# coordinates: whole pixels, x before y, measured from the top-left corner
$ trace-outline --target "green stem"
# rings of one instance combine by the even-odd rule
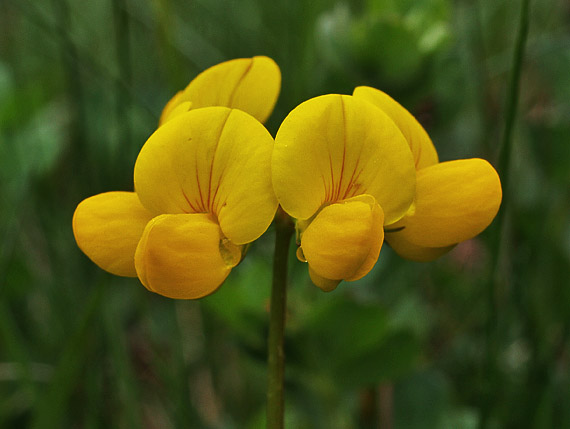
[[[512,135],[516,116],[519,96],[520,79],[525,48],[527,39],[529,23],[529,6],[530,0],[521,0],[521,10],[517,38],[513,56],[513,64],[510,76],[506,102],[505,127],[500,149],[498,163],[499,173],[502,173],[501,179],[503,183],[503,188],[508,191],[510,162],[513,143]]]
[[[293,225],[288,215],[279,208],[275,219],[276,238],[275,244],[270,313],[269,335],[268,342],[268,379],[267,402],[267,429],[282,429],[284,425],[284,389],[283,385],[285,364],[284,363],[284,336],[286,305],[286,293],[289,247],[290,241],[294,231]]]
[[[501,375],[497,367],[497,356],[499,352],[499,314],[497,298],[500,280],[499,271],[501,267],[499,260],[502,254],[501,245],[505,242],[506,212],[508,207],[510,192],[510,163],[513,144],[513,130],[516,117],[519,95],[520,80],[529,24],[529,8],[530,0],[521,0],[520,18],[513,56],[513,63],[509,79],[505,109],[505,127],[498,158],[497,167],[501,179],[503,190],[502,206],[497,216],[495,223],[499,228],[495,230],[495,234],[491,249],[492,257],[491,277],[488,288],[487,294],[489,313],[486,330],[486,341],[487,357],[485,367],[485,379],[486,383],[479,427],[484,428],[489,426],[497,402],[498,391],[501,387]]]

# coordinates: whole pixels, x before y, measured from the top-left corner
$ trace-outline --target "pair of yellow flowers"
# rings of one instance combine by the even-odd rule
[[[297,221],[298,258],[307,263],[312,282],[324,290],[332,290],[343,280],[358,280],[368,273],[377,261],[384,237],[398,254],[408,259],[424,261],[435,259],[460,242],[474,237],[488,226],[497,213],[502,197],[500,179],[491,165],[480,158],[439,163],[437,153],[425,130],[406,109],[380,90],[358,86],[352,95],[325,95],[308,100],[294,109],[282,123],[274,140],[262,124],[274,108],[281,86],[280,68],[268,57],[256,57],[225,62],[204,71],[164,107],[158,128],[141,149],[134,168],[134,192],[108,192],[88,198],[79,204],[73,217],[73,229],[78,246],[96,265],[116,275],[138,277],[147,289],[171,298],[196,299],[214,292],[244,256],[246,245],[260,237],[269,227],[279,206]]]

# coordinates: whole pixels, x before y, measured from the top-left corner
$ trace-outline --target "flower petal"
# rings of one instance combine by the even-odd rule
[[[183,91],[178,91],[166,104],[161,113],[159,120],[159,126],[166,122],[167,119],[170,115],[174,109],[184,102],[190,102],[187,100],[183,99]]]
[[[496,171],[487,161],[480,159],[464,159],[437,164],[418,171],[415,210],[389,228],[405,227],[396,233],[412,244],[425,247],[446,247],[474,237],[481,232],[491,223],[499,209],[502,196],[500,180]]]
[[[455,245],[444,247],[425,247],[416,245],[406,240],[405,236],[399,232],[394,232],[390,233],[386,232],[385,237],[386,240],[390,246],[399,256],[409,260],[420,262],[430,262],[442,256],[454,248]]]
[[[238,247],[224,239],[217,223],[207,214],[180,214],[178,215],[161,215],[151,220],[145,229],[135,254],[135,263],[138,276],[145,287],[151,291],[174,299],[196,299],[214,292],[223,282],[233,267],[239,263],[241,253]]]
[[[365,260],[353,276],[345,278],[348,281],[355,281],[365,276],[375,265],[378,259],[384,239],[384,231],[383,227],[384,219],[384,213],[382,209],[377,203],[372,206],[372,227],[369,233],[369,238],[371,243],[368,254]]]
[[[161,116],[160,125],[162,125],[172,119],[182,114],[191,110],[192,108],[192,103],[187,101],[178,104],[174,107],[170,109],[166,113]]]
[[[406,139],[413,153],[416,169],[420,169],[438,163],[438,157],[437,152],[428,134],[415,118],[401,105],[387,94],[381,91],[370,87],[362,86],[355,88],[353,95],[355,97],[368,101],[384,111],[397,125]]]
[[[342,280],[332,280],[321,276],[314,271],[309,264],[308,269],[309,275],[312,282],[315,286],[319,287],[322,291],[326,292],[330,292],[336,289]]]
[[[324,279],[337,280],[356,280],[364,276],[371,270],[377,259],[382,245],[384,235],[383,228],[383,213],[381,208],[370,195],[363,195],[341,202],[324,207],[301,235],[301,247],[304,257],[313,272]],[[322,287],[318,282],[317,286]]]
[[[93,262],[106,271],[119,276],[136,277],[134,262],[135,250],[147,223],[151,220],[152,216],[141,204],[135,192],[109,192],[93,196],[82,201],[76,209],[73,218],[73,230],[76,242],[80,248]]]
[[[134,175],[135,187],[143,205],[154,214],[199,213],[214,213],[225,235],[238,245],[256,240],[270,225],[277,207],[277,203],[271,184],[270,164],[273,139],[263,125],[249,115],[239,110],[220,107],[210,107],[190,111],[173,118],[162,126],[151,136],[143,147],[136,162]]]
[[[252,58],[244,58],[227,61],[208,68],[191,81],[185,90],[175,95],[173,99],[168,102],[161,116],[161,124],[175,106],[181,102],[188,101],[192,103],[192,109],[212,106],[222,106],[239,109],[248,113],[253,116],[261,122],[265,122],[273,110],[280,91],[281,81],[280,69],[272,59],[264,56],[257,56]]]
[[[383,112],[366,101],[343,95],[325,95],[306,101],[294,109],[283,122],[277,134],[272,163],[273,184],[278,199],[285,211],[295,218],[308,220],[323,204],[337,202],[358,195],[371,194],[383,209],[387,222],[393,223],[404,215],[412,202],[415,189],[415,172],[412,154],[402,134],[391,119]]]

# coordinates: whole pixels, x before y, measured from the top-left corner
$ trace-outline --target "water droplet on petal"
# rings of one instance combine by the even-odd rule
[[[242,255],[242,246],[238,246],[234,244],[227,238],[221,238],[219,244],[220,253],[227,266],[234,267],[241,261]]]

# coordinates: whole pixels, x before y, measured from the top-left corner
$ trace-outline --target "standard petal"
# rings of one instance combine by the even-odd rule
[[[487,161],[480,159],[467,159],[440,163],[418,171],[415,209],[398,222],[390,226],[390,229],[404,227],[398,234],[409,243],[424,247],[446,247],[474,237],[481,232],[491,223],[498,211],[502,197],[501,183],[496,171]]]
[[[438,163],[438,157],[437,152],[428,134],[415,118],[410,112],[388,95],[381,91],[370,87],[363,86],[355,88],[353,95],[355,97],[368,101],[381,109],[394,121],[401,131],[406,139],[413,153],[416,169],[420,169]]]
[[[161,115],[161,119],[159,125],[160,126],[172,119],[182,114],[191,110],[192,108],[192,103],[187,101],[178,104],[167,112],[166,114]]]
[[[178,91],[167,103],[163,109],[160,116],[159,121],[159,126],[166,122],[167,119],[176,107],[183,102],[190,102],[183,99],[183,91]]]
[[[294,109],[283,122],[277,134],[272,162],[273,185],[278,199],[285,211],[295,218],[308,219],[324,204],[337,202],[358,195],[371,194],[383,209],[387,222],[394,222],[404,215],[412,202],[415,189],[415,171],[412,154],[402,134],[391,119],[383,112],[366,101],[343,95],[326,95],[306,101]]]
[[[213,165],[212,183],[217,183],[218,185],[211,200],[213,212],[217,215],[220,226],[225,235],[237,244],[246,244],[260,237],[267,229],[273,220],[278,204],[271,182],[271,158],[274,141],[265,127],[248,115],[238,110],[232,110],[224,129],[216,154],[216,161]]]
[[[444,247],[425,247],[416,245],[406,240],[405,236],[400,231],[396,232],[386,232],[385,236],[386,240],[390,246],[400,257],[417,262],[430,262],[442,256],[454,248],[455,245]]]
[[[135,263],[138,276],[145,287],[151,291],[174,299],[196,299],[214,292],[223,282],[233,267],[239,263],[241,253],[238,247],[225,240],[217,223],[207,214],[184,214],[182,215],[161,215],[151,220],[146,227],[136,250]]]
[[[273,139],[264,126],[251,116],[239,110],[220,107],[210,107],[190,111],[177,116],[160,127],[149,139],[143,147],[136,162],[134,175],[135,187],[144,206],[156,215],[164,213],[212,213],[216,216],[225,235],[238,245],[256,240],[270,225],[277,207],[277,203],[271,184],[271,153],[273,146]]]
[[[223,106],[242,110],[253,116],[261,122],[265,122],[273,110],[280,91],[281,81],[280,69],[272,59],[264,56],[257,56],[252,58],[245,58],[232,60],[221,63],[207,69],[190,82],[186,89],[173,98],[166,106],[161,117],[161,124],[163,117],[167,117],[172,109],[181,102],[188,101],[192,103],[192,108],[197,108],[213,106]]]
[[[370,195],[362,195],[346,201],[324,207],[303,233],[301,237],[301,246],[304,257],[312,271],[320,277],[332,280],[356,280],[368,273],[376,261],[383,241],[383,217],[382,210]],[[328,290],[320,285],[316,283],[321,288]]]
[[[135,250],[147,223],[151,220],[152,216],[141,204],[136,194],[132,192],[109,192],[90,197],[82,201],[76,209],[73,218],[73,230],[76,241],[81,250],[96,264],[103,269],[113,274],[121,276],[136,277],[134,262]]]

